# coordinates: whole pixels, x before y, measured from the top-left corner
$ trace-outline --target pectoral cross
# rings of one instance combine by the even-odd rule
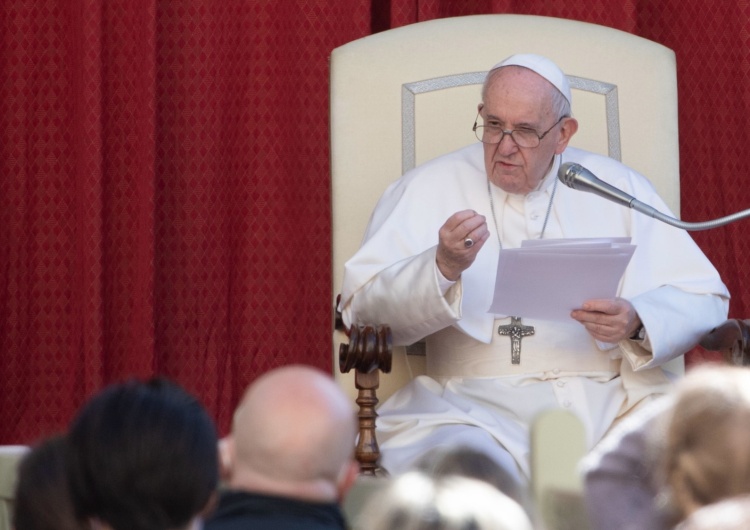
[[[512,364],[520,364],[521,346],[521,341],[523,337],[529,336],[534,334],[535,330],[533,326],[522,325],[520,317],[511,317],[511,323],[508,325],[499,326],[498,331],[499,335],[509,335],[511,339],[511,358]]]

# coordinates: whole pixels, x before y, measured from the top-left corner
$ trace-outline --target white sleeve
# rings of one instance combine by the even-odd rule
[[[726,319],[728,310],[728,298],[712,294],[690,293],[673,286],[664,286],[634,297],[630,300],[639,315],[647,334],[650,351],[636,341],[624,340],[619,343],[624,355],[635,371],[650,369],[660,365],[678,356],[694,347],[703,336]]]
[[[443,292],[439,280],[440,274],[435,262],[436,246],[426,251],[395,263],[384,269],[373,277],[352,295],[349,300],[342,300],[342,315],[345,325],[357,324],[388,324],[391,328],[394,345],[409,345],[454,323],[461,318],[461,280],[457,281]]]

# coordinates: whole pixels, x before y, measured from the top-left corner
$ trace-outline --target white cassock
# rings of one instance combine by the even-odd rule
[[[379,407],[378,434],[385,469],[399,473],[432,446],[468,444],[495,455],[498,461],[528,477],[529,424],[540,411],[555,407],[569,408],[584,422],[590,447],[600,439],[616,419],[650,396],[665,393],[671,382],[660,365],[692,349],[702,335],[727,318],[729,293],[712,265],[686,232],[592,194],[555,184],[558,167],[563,162],[577,162],[607,182],[670,216],[671,212],[646,178],[612,159],[570,147],[558,157],[538,189],[526,195],[512,195],[493,185],[491,190],[503,248],[517,248],[523,240],[540,238],[553,188],[555,193],[543,238],[630,237],[637,247],[616,294],[632,302],[648,334],[645,343],[626,340],[614,345],[597,342],[572,318],[567,324],[523,318],[523,324],[534,326],[535,333],[522,339],[520,365],[511,364],[511,340],[496,330],[511,319],[489,314],[500,249],[495,232],[481,144],[477,143],[419,166],[388,187],[373,213],[361,249],[346,263],[341,305],[345,324],[389,323],[396,346],[426,340],[427,375],[416,378]],[[445,292],[441,289],[435,260],[439,229],[452,214],[470,208],[486,217],[491,235],[469,269]]]

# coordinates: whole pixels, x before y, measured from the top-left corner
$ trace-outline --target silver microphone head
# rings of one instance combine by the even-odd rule
[[[569,162],[561,164],[561,165],[558,171],[558,178],[567,186],[576,190],[576,177],[582,173],[583,169],[580,164]]]
[[[575,190],[593,193],[607,199],[629,207],[634,199],[633,197],[596,177],[593,173],[579,164],[567,162],[561,165],[558,172],[558,178],[567,186]]]

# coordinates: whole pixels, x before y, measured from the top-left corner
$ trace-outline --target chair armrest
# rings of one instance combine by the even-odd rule
[[[359,392],[356,402],[359,407],[358,417],[359,421],[359,435],[355,454],[363,475],[378,475],[380,453],[375,432],[377,415],[375,408],[379,402],[376,391],[379,386],[379,371],[390,373],[393,355],[391,329],[386,325],[377,326],[351,326],[347,332],[349,344],[341,344],[339,350],[339,368],[343,374],[355,369],[355,386]]]
[[[709,351],[718,351],[722,352],[725,362],[732,365],[742,366],[746,366],[750,365],[750,320],[729,319],[713,329],[702,338],[699,345]]]

